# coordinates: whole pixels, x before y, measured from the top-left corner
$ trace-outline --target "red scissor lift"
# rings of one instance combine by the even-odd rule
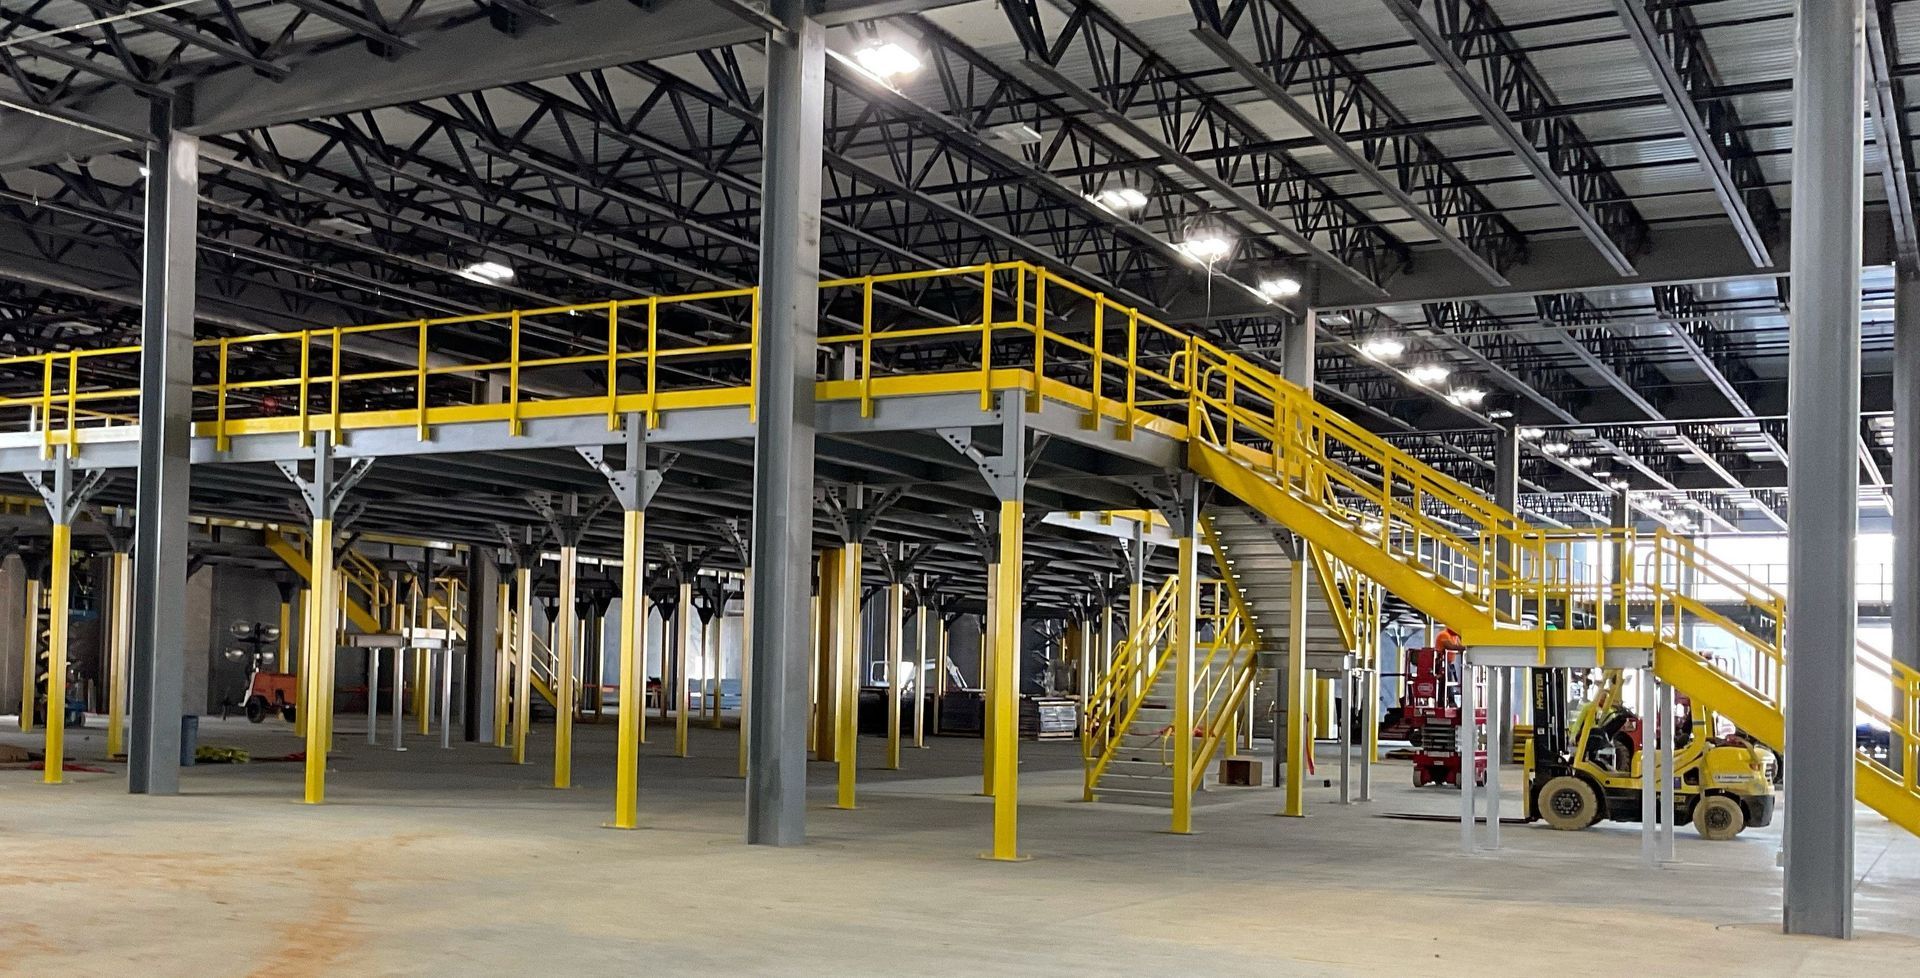
[[[1406,699],[1402,709],[1414,754],[1414,779],[1416,787],[1432,784],[1459,785],[1461,765],[1459,748],[1460,704],[1460,663],[1462,652],[1422,647],[1410,650]],[[1474,765],[1476,784],[1485,784],[1487,756],[1485,749],[1486,714],[1483,708],[1476,708],[1473,719],[1477,733]]]

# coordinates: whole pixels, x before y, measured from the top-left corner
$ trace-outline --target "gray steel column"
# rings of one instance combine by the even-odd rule
[[[497,647],[493,639],[499,623],[498,592],[499,570],[489,549],[470,547],[467,556],[465,633],[466,641],[462,740],[472,743],[491,738],[494,722]]]
[[[756,715],[749,728],[746,839],[749,844],[796,845],[804,842],[810,621],[816,367],[824,88],[824,30],[806,14],[805,0],[772,0],[770,13],[790,29],[785,37],[770,37],[767,50],[763,137],[761,284],[752,544],[753,554],[750,697]]]
[[[1494,502],[1508,512],[1517,514],[1519,494],[1520,442],[1516,426],[1510,422],[1501,429],[1495,457]],[[1495,746],[1489,753],[1497,753],[1502,757],[1512,757],[1514,742],[1513,706],[1516,701],[1518,669],[1502,668],[1492,670],[1489,677],[1491,686],[1498,685],[1499,713],[1489,712],[1490,729],[1489,736]],[[1510,544],[1503,540],[1498,542],[1496,548],[1496,562],[1508,565],[1514,559]],[[1517,620],[1523,609],[1516,595],[1509,593],[1506,598],[1506,611]],[[1544,606],[1536,610],[1543,617],[1547,610]]]
[[[1313,393],[1315,378],[1314,342],[1317,329],[1317,311],[1309,310],[1301,319],[1284,321],[1282,329],[1281,361],[1283,378],[1305,389],[1309,394]],[[1276,702],[1273,757],[1274,787],[1282,787],[1283,778],[1305,777],[1305,772],[1288,772],[1289,738],[1290,669],[1284,664],[1275,670]],[[1307,616],[1302,608],[1289,608],[1288,618],[1288,650],[1304,650]],[[1290,573],[1301,576],[1311,572],[1312,566],[1307,557],[1301,540],[1302,552],[1291,562]],[[1313,748],[1309,729],[1308,757],[1312,756]],[[1310,702],[1314,694],[1310,688],[1306,694]],[[1296,633],[1303,636],[1297,640],[1293,638]]]
[[[1920,269],[1902,265],[1896,274],[1893,386],[1894,443],[1892,476],[1894,549],[1892,575],[1893,659],[1914,668],[1920,668],[1920,375],[1920,276]],[[1889,758],[1898,772],[1904,763],[1904,749],[1913,746],[1896,742]],[[1904,700],[1895,697],[1896,719],[1904,712]]]
[[[198,138],[173,131],[173,105],[156,101],[152,113],[153,140],[144,154],[148,169],[144,234],[136,533],[130,686],[129,790],[133,793],[177,795],[183,687],[192,365],[196,268]]]
[[[1794,300],[1791,311],[1789,382],[1789,581],[1787,632],[1784,926],[1785,932],[1845,938],[1851,935],[1853,840],[1853,688],[1860,356],[1860,291],[1864,0],[1800,0],[1795,4],[1797,60],[1794,90],[1791,257]]]

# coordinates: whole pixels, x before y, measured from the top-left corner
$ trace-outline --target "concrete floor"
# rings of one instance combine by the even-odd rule
[[[742,846],[734,731],[694,730],[692,760],[667,757],[672,731],[656,726],[643,765],[643,831],[601,829],[611,810],[612,725],[581,727],[574,790],[551,791],[549,731],[536,729],[529,766],[515,769],[492,747],[421,745],[401,755],[356,743],[354,719],[344,718],[326,807],[298,805],[301,765],[266,763],[185,771],[181,798],[129,798],[119,768],[44,787],[37,772],[0,769],[0,974],[188,976],[669,974],[674,975],[1105,975],[1734,976],[1911,974],[1920,955],[1920,843],[1863,809],[1858,820],[1858,939],[1847,943],[1779,935],[1778,827],[1710,845],[1681,830],[1678,865],[1655,871],[1639,864],[1637,827],[1603,826],[1580,834],[1508,826],[1501,852],[1468,856],[1457,852],[1457,826],[1377,818],[1388,811],[1457,812],[1457,793],[1410,789],[1405,766],[1381,764],[1374,803],[1341,808],[1316,781],[1308,819],[1275,818],[1272,789],[1211,791],[1191,837],[1166,835],[1163,810],[1080,802],[1076,744],[1023,744],[1021,847],[1033,860],[1009,865],[974,858],[987,842],[989,807],[977,792],[979,740],[942,740],[906,755],[906,772],[878,771],[884,744],[863,738],[860,808],[833,810],[830,768],[815,765],[810,846],[782,851]],[[284,725],[205,720],[200,741],[275,755],[300,748]],[[99,763],[104,742],[98,729],[70,734],[74,759]],[[37,738],[7,732],[0,742],[37,745]]]

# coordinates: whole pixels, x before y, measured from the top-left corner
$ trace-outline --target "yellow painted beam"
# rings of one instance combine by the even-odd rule
[[[264,543],[292,570],[308,582],[310,588],[314,586],[312,562],[295,544],[278,531],[268,530],[263,535]],[[357,601],[350,600],[345,603],[344,608],[349,623],[362,632],[373,634],[384,632],[381,622],[366,608]]]
[[[514,614],[511,604],[511,586],[507,580],[500,580],[496,590],[495,661],[493,731],[493,744],[497,747],[508,747],[512,679]]]
[[[994,733],[992,846],[986,857],[997,860],[1019,860],[1017,842],[1018,833],[1019,653],[1022,630],[1023,503],[1014,500],[1002,502],[999,514],[999,549],[991,611],[995,665],[990,695],[988,726]]]
[[[575,675],[577,652],[578,619],[576,598],[578,557],[577,547],[569,545],[560,547],[557,618],[555,625],[555,712],[554,773],[553,786],[557,789],[571,788],[573,733],[576,705]]]
[[[525,764],[527,743],[531,718],[533,630],[532,568],[524,564],[516,565],[515,582],[516,623],[518,627],[517,654],[513,699],[512,764]]]
[[[296,712],[307,715],[304,802],[313,806],[324,802],[326,763],[330,747],[331,725],[328,721],[332,711],[332,672],[327,662],[337,657],[334,602],[337,598],[333,557],[334,535],[333,520],[314,519],[309,537],[312,553],[308,566],[313,598],[309,603],[312,619],[304,633],[302,675],[308,679]]]
[[[618,650],[621,690],[617,728],[617,760],[614,828],[637,829],[638,772],[641,731],[645,723],[644,701],[646,684],[644,655],[645,603],[645,515],[642,509],[623,511],[621,592],[621,624]]]
[[[810,728],[811,746],[816,761],[830,763],[835,759],[834,721],[838,687],[834,678],[836,653],[834,622],[839,610],[839,578],[843,552],[835,548],[820,552],[817,591],[813,599],[813,643],[816,653],[811,661],[813,701],[813,723]]]
[[[108,643],[108,715],[107,748],[108,755],[115,758],[123,756],[130,662],[132,598],[132,562],[129,553],[121,551],[112,554]],[[282,642],[286,641],[287,630],[283,621]]]
[[[25,588],[22,665],[21,705],[18,722],[21,732],[32,732],[35,728],[34,717],[38,692],[37,670],[41,636],[40,619],[42,588],[38,577],[29,573]]]
[[[838,769],[836,808],[853,809],[855,805],[857,750],[858,662],[859,658],[862,545],[856,541],[844,545],[839,580],[838,611],[835,617],[835,673],[836,681],[835,752]]]
[[[48,669],[44,744],[45,756],[43,779],[45,784],[61,784],[64,779],[64,744],[71,574],[72,570],[72,529],[69,523],[55,522],[51,527],[50,562]]]
[[[886,652],[889,701],[887,712],[887,769],[896,770],[901,768],[902,720],[901,699],[904,689],[902,668],[905,603],[905,585],[897,582],[889,584],[887,592]]]

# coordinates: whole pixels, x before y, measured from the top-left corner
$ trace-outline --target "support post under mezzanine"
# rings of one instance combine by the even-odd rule
[[[632,830],[638,827],[639,752],[645,721],[645,650],[647,615],[645,560],[645,510],[660,487],[667,463],[658,468],[647,468],[645,430],[640,415],[629,415],[625,422],[626,453],[623,465],[617,470],[606,461],[602,448],[579,448],[580,455],[606,479],[622,515],[621,613],[618,651],[621,689],[617,730],[615,816],[609,827]]]
[[[571,788],[574,719],[577,712],[575,674],[578,667],[580,626],[579,605],[577,598],[579,544],[587,528],[609,500],[604,498],[582,513],[578,495],[569,494],[556,506],[556,500],[541,493],[528,498],[530,503],[548,525],[558,546],[558,590],[553,627],[553,690],[555,702],[554,789]]]
[[[824,132],[825,64],[824,28],[809,16],[805,0],[770,0],[769,13],[787,29],[767,41],[762,133],[760,326],[755,338],[756,388],[752,546],[757,571],[749,603],[755,609],[748,643],[749,677],[756,718],[749,735],[746,834],[748,844],[797,845],[804,842],[808,654],[812,534],[821,182]]]
[[[999,404],[1000,427],[999,454],[989,456],[974,444],[972,429],[941,429],[939,433],[954,449],[969,458],[1000,503],[992,553],[992,576],[988,610],[993,641],[982,646],[990,649],[994,668],[981,670],[987,677],[986,730],[992,733],[990,786],[994,809],[992,843],[982,857],[1007,862],[1023,858],[1018,851],[1018,758],[1023,620],[1024,534],[1028,517],[1025,506],[1027,478],[1031,460],[1040,448],[1031,448],[1024,416],[1024,398],[1017,392],[1001,392]]]
[[[126,753],[125,736],[128,695],[133,607],[133,562],[131,553],[132,529],[125,507],[116,511],[108,528],[112,550],[110,570],[107,666],[108,688],[108,710],[107,751],[109,758],[120,758]],[[286,642],[288,629],[283,625],[282,643]]]
[[[1292,560],[1289,574],[1286,649],[1280,688],[1285,701],[1284,723],[1276,723],[1275,736],[1284,747],[1284,787],[1281,816],[1305,817],[1304,786],[1313,743],[1312,732],[1308,725],[1308,698],[1311,672],[1307,667],[1308,575],[1313,573],[1313,564],[1304,549],[1309,545],[1301,539],[1294,544],[1302,551]]]
[[[303,647],[300,674],[300,701],[296,709],[307,717],[304,794],[304,803],[316,805],[324,802],[326,762],[332,739],[332,713],[340,592],[334,541],[335,519],[343,499],[374,463],[371,458],[356,458],[345,472],[335,476],[331,437],[323,433],[315,436],[309,475],[303,475],[297,462],[275,462],[284,476],[293,483],[306,506],[311,523],[309,538],[311,553],[309,617],[303,629]],[[395,684],[400,682],[400,672],[395,670]]]
[[[514,558],[513,593],[514,613],[512,642],[516,650],[512,682],[511,764],[522,765],[526,763],[526,751],[531,719],[533,632],[533,570],[541,557],[533,526],[523,527],[518,541],[512,541],[510,532],[501,527],[502,538],[507,539]]]
[[[72,569],[72,526],[75,517],[105,478],[104,470],[88,470],[76,476],[68,445],[56,446],[50,473],[26,473],[26,478],[43,499],[51,521],[48,651],[44,743],[44,784],[60,784],[64,780],[66,689]]]
[[[189,473],[197,240],[198,138],[175,131],[173,103],[156,100],[152,112],[152,140],[145,153],[147,172],[143,239],[139,436],[134,564],[135,593],[142,595],[133,612],[129,703],[132,718],[128,754],[128,790],[134,794],[177,795],[184,675]]]
[[[1785,747],[1783,928],[1788,933],[1847,938],[1852,934],[1854,760],[1855,548],[1858,515],[1862,204],[1865,0],[1800,0],[1795,5],[1797,59],[1793,97],[1791,268],[1793,291],[1789,336],[1788,493],[1794,502],[1788,517],[1788,580],[1804,583],[1789,592],[1786,632]]]
[[[1175,678],[1175,695],[1173,715],[1173,793],[1170,832],[1187,835],[1192,829],[1192,803],[1201,773],[1194,768],[1196,718],[1194,712],[1196,668],[1198,653],[1198,628],[1199,482],[1190,472],[1175,476],[1175,489],[1167,514],[1178,542],[1173,639]]]

